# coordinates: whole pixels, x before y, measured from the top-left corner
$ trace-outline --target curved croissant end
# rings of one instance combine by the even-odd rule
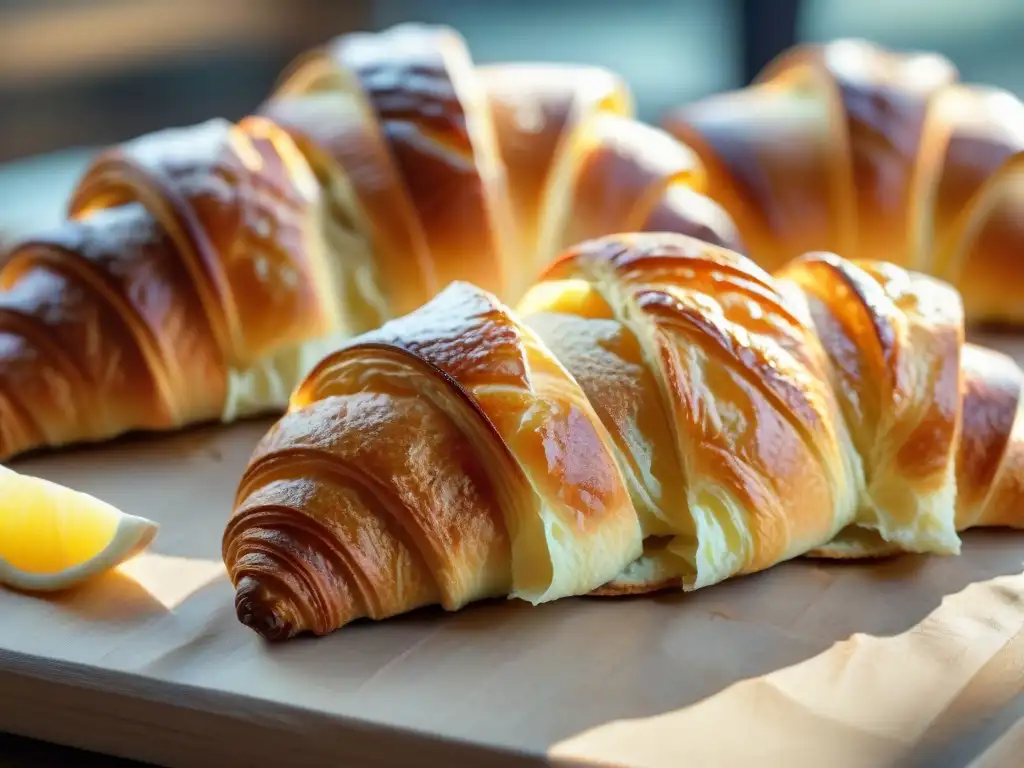
[[[267,121],[252,121],[239,126],[217,119],[190,129],[172,129],[144,136],[102,153],[87,171],[72,196],[69,206],[71,218],[82,219],[94,212],[135,202],[142,203],[171,239],[177,256],[188,270],[221,348],[232,364],[239,367],[310,335],[328,332],[336,323],[329,262],[322,251],[318,228],[320,198],[314,178],[287,134]]]
[[[827,252],[803,255],[772,276],[739,253],[676,233],[639,233],[598,238],[572,247],[549,266],[513,312],[479,289],[459,282],[417,311],[364,336],[322,362],[295,393],[290,410],[263,441],[246,473],[223,545],[242,621],[273,640],[306,631],[323,634],[358,618],[381,618],[435,602],[451,610],[481,598],[507,594],[537,602],[583,593],[613,596],[678,586],[694,590],[799,556],[868,557],[903,551],[956,554],[961,530],[980,525],[1024,526],[1017,504],[1024,491],[1024,372],[1007,356],[964,343],[963,309],[955,289],[931,277],[874,260],[847,261]]]
[[[330,293],[334,281],[318,233],[320,198],[314,179],[288,135],[263,119],[237,126],[216,119],[190,129],[174,129],[137,139],[100,154],[72,194],[69,220],[57,231],[15,244],[0,273],[0,459],[41,447],[107,439],[135,429],[170,429],[219,417],[230,398],[231,370],[244,368],[336,327],[337,305]],[[285,403],[255,397],[249,412],[283,409]]]
[[[386,388],[379,392],[363,392],[313,401],[289,421],[282,421],[260,444],[239,490],[239,507],[225,534],[224,560],[230,564],[237,589],[236,604],[240,620],[270,639],[282,639],[304,630],[322,634],[359,617],[382,618],[436,602],[453,610],[472,600],[509,592],[510,546],[504,523],[481,461],[457,423],[429,401],[399,388],[393,392]],[[424,435],[415,452],[395,452],[396,431],[414,427]],[[391,368],[417,363],[384,350],[374,350]],[[436,388],[448,388],[446,379],[422,366],[420,376]],[[484,429],[477,414],[463,405],[462,416],[472,428]],[[347,360],[339,358],[332,365],[344,367]]]
[[[832,251],[854,260],[883,260],[944,279],[960,289],[968,320],[1024,322],[1024,269],[1018,256],[1024,240],[1020,203],[1024,162],[1024,103],[1002,89],[960,83],[955,65],[938,54],[892,52],[862,40],[840,40],[828,44],[796,47],[767,66],[752,86],[681,107],[665,117],[665,128],[694,148],[708,169],[709,192],[735,219],[752,257],[772,270],[807,251]]]
[[[294,394],[291,409],[259,446],[240,487],[236,512],[224,536],[224,557],[237,588],[239,619],[272,640],[305,631],[323,634],[357,617],[381,618],[434,602],[452,611],[473,600],[506,593],[536,602],[585,592],[607,581],[640,554],[641,530],[605,432],[576,383],[537,338],[491,295],[466,283],[455,283],[418,311],[355,340],[349,347],[325,359]]]
[[[192,130],[154,134],[101,154],[84,176],[71,201],[71,220],[56,232],[15,244],[0,274],[0,458],[36,448],[105,439],[133,429],[169,429],[218,417],[226,397],[228,370],[331,328],[334,303],[324,294],[330,285],[315,228],[319,195],[288,135],[266,123],[237,127],[223,121],[211,121]]]
[[[182,263],[173,258],[173,247],[165,233],[140,205],[127,205],[67,224],[52,233],[17,244],[0,272],[0,459],[45,445],[109,438],[119,433],[126,422],[154,430],[170,428],[217,412],[224,395],[225,361],[212,335],[203,306]]]

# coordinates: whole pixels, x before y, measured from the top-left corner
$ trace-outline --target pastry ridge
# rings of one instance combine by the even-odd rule
[[[886,261],[942,279],[958,288],[970,323],[1021,323],[1024,274],[1018,254],[1024,239],[1020,208],[1024,154],[1024,103],[1002,88],[963,82],[955,63],[938,53],[891,50],[863,39],[839,39],[826,43],[797,45],[770,62],[748,87],[704,98],[669,111],[661,121],[667,130],[695,150],[708,175],[707,194],[721,204],[734,220],[751,257],[772,270],[808,251],[832,251],[852,260]]]

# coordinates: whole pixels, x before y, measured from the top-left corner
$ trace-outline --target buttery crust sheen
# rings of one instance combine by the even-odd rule
[[[946,280],[959,289],[969,321],[1024,322],[1024,214],[1024,103],[1003,89],[961,83],[955,64],[937,53],[896,53],[859,39],[795,47],[769,64],[751,86],[691,103],[666,114],[663,126],[695,150],[708,172],[708,194],[730,212],[753,258],[770,270],[815,249],[834,252],[847,258],[887,261]]]
[[[506,301],[515,301],[556,253],[575,239],[630,229],[670,229],[739,247],[736,231],[723,209],[701,194],[704,177],[695,155],[662,131],[634,121],[632,96],[621,78],[598,67],[513,63],[474,67],[462,37],[447,27],[407,24],[373,34],[344,35],[297,59],[259,111],[236,124],[219,119],[142,136],[102,152],[76,185],[63,226],[12,245],[0,265],[0,461],[34,449],[109,439],[129,431],[174,429],[196,422],[284,412],[290,394],[315,363],[349,338],[416,309],[454,280],[470,281]]]
[[[511,594],[536,602],[581,592],[610,579],[641,552],[641,530],[611,448],[609,436],[578,385],[538,339],[490,294],[466,283],[454,283],[418,312],[390,323],[322,361],[294,395],[291,416],[280,421],[258,446],[238,492],[238,509],[225,534],[225,556],[238,588],[237,603],[240,620],[272,639],[308,630],[322,635],[358,617],[383,618],[434,602],[452,611],[473,600]]]
[[[878,556],[895,552],[959,553],[959,531],[972,526],[1024,526],[1021,397],[1024,374],[1009,357],[964,342],[964,316],[958,293],[945,282],[891,264],[811,252],[770,274],[734,251],[677,233],[635,233],[597,238],[570,248],[549,267],[513,310],[479,287],[456,282],[421,309],[358,338],[322,362],[296,391],[289,410],[261,443],[239,487],[236,509],[224,535],[224,559],[236,586],[239,619],[269,639],[283,639],[308,630],[322,635],[359,618],[379,619],[432,603],[454,611],[472,600],[507,595],[540,602],[578,594],[635,594],[670,587],[701,588],[803,555],[837,558]]]

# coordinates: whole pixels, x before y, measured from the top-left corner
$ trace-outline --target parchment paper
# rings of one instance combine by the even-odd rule
[[[218,547],[238,478],[267,421],[140,439],[15,462],[14,468],[60,481],[163,523],[152,551],[82,590],[46,600],[0,590],[0,729],[163,764],[188,766],[279,765],[515,765],[535,763],[641,766],[840,766],[939,765],[1011,768],[1024,760],[1024,696],[1024,534],[991,532],[966,535],[964,554],[956,558],[900,558],[871,567],[797,562],[695,594],[619,600],[576,599],[535,607],[499,600],[452,615],[433,609],[383,623],[354,625],[328,638],[270,646],[236,622]]]

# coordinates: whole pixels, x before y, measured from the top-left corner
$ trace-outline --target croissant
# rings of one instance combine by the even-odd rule
[[[573,239],[607,234],[621,228],[675,230],[739,248],[734,226],[721,208],[699,192],[705,180],[695,155],[663,131],[633,120],[631,94],[618,76],[597,67],[513,64],[474,68],[462,38],[444,26],[404,25],[383,33],[346,35],[296,61],[265,105],[237,125],[221,119],[146,135],[100,153],[81,179],[69,200],[67,221],[57,229],[16,242],[0,266],[0,461],[34,449],[110,439],[127,432],[177,429],[194,423],[284,412],[292,389],[318,360],[347,338],[410,312],[455,278],[474,282],[511,302],[539,268]]]
[[[960,295],[946,282],[890,264],[812,252],[789,262],[772,275],[732,250],[677,233],[635,233],[596,238],[566,250],[512,309],[478,286],[456,281],[420,309],[359,336],[321,361],[295,391],[288,411],[260,441],[239,486],[222,544],[240,621],[270,640],[330,632],[360,618],[382,619],[435,603],[450,611],[479,600],[505,595],[537,603],[572,595],[641,593],[669,587],[702,588],[803,555],[860,557],[904,551],[955,555],[960,549],[959,531],[972,526],[1024,526],[1024,421],[1021,396],[1024,374],[1008,356],[966,343]]]
[[[848,258],[886,261],[941,278],[958,288],[970,323],[1024,323],[1024,167],[1024,103],[1000,88],[961,83],[955,64],[939,54],[894,52],[862,40],[848,39],[793,48],[768,65],[751,86],[700,100],[666,114],[663,126],[697,152],[707,171],[707,193],[725,207],[737,226],[749,255],[769,271],[807,251],[826,250]]]

